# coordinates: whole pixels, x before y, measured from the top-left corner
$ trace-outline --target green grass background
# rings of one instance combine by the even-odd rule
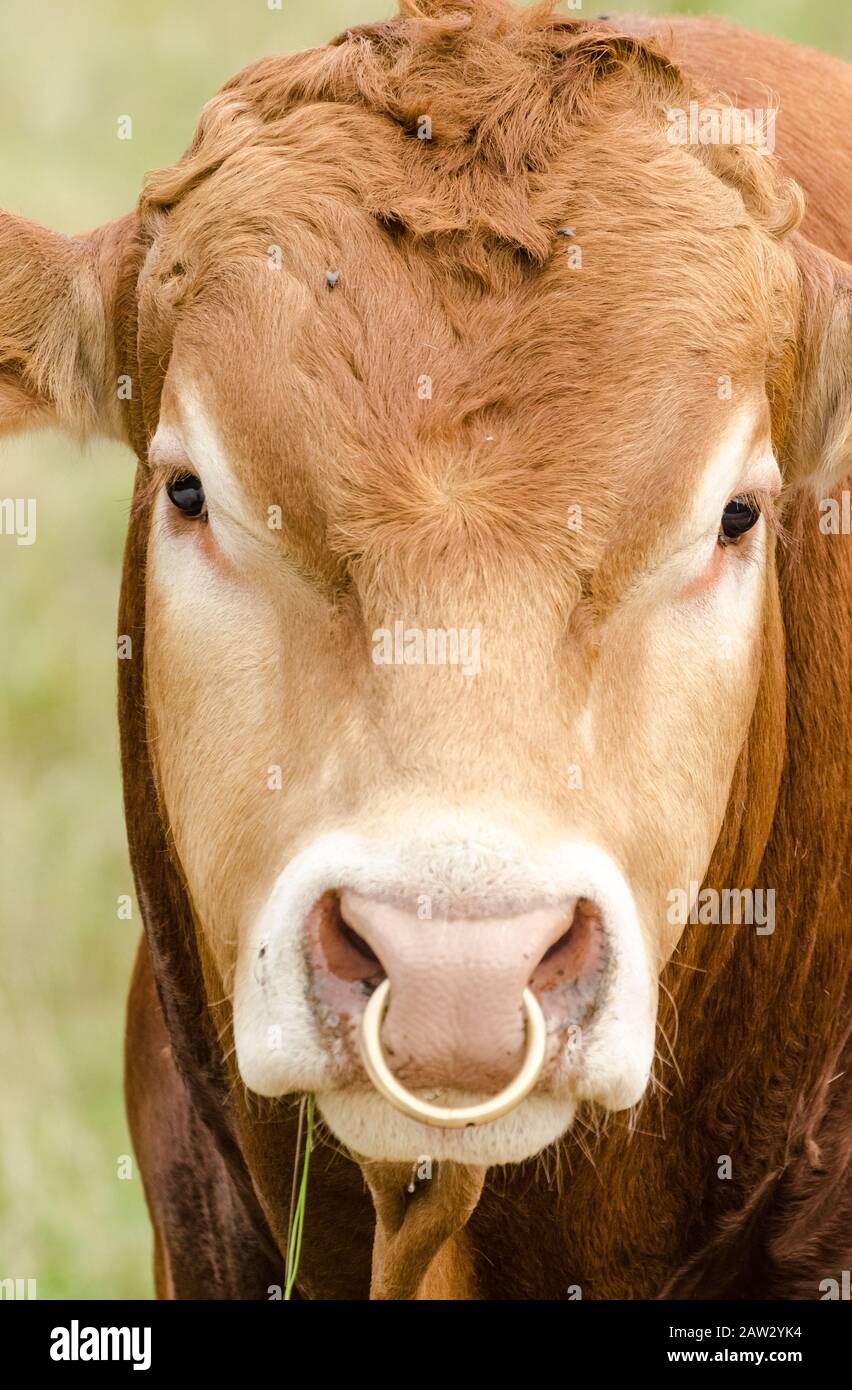
[[[119,1159],[130,1150],[120,1089],[124,998],[140,922],[135,902],[131,922],[117,917],[118,895],[132,892],[121,813],[115,710],[115,608],[132,476],[132,457],[116,445],[82,449],[48,433],[0,444],[0,497],[37,498],[37,543],[25,548],[0,535],[0,1126],[0,1278],[36,1278],[39,1298],[150,1297],[150,1239],[140,1180],[118,1178]],[[132,207],[146,169],[172,162],[188,144],[201,105],[230,75],[257,56],[322,43],[344,27],[393,13],[390,0],[283,0],[282,10],[270,10],[265,0],[71,0],[43,7],[28,0],[0,0],[0,206],[72,233],[115,217]],[[852,58],[851,0],[716,0],[716,4],[590,4],[582,14],[634,9],[657,13],[709,11]],[[117,120],[132,116],[133,139],[117,139]]]

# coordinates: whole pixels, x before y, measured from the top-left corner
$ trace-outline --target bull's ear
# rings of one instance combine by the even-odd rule
[[[794,251],[799,274],[800,302],[796,360],[796,385],[782,463],[786,479],[794,484],[808,483],[821,495],[828,493],[852,471],[852,266],[796,237]]]
[[[0,211],[0,434],[29,429],[45,424],[57,424],[81,436],[101,433],[125,439],[119,392],[115,342],[114,307],[126,245],[134,234],[133,219],[125,218],[86,236],[71,237],[55,233],[29,221]]]

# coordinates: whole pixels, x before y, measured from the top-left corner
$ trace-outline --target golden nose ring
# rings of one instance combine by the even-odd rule
[[[461,1128],[489,1123],[507,1114],[529,1095],[536,1083],[544,1062],[547,1043],[546,1023],[538,1000],[529,988],[524,989],[522,999],[525,1018],[526,1043],[524,1060],[516,1076],[504,1089],[494,1096],[477,1104],[453,1108],[434,1104],[419,1097],[404,1087],[391,1071],[385,1059],[380,1038],[381,1027],[389,1002],[391,980],[385,979],[372,994],[363,1017],[360,1037],[362,1058],[371,1082],[383,1097],[398,1110],[412,1118],[440,1128]]]

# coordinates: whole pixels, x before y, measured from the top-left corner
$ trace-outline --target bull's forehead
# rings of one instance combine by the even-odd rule
[[[650,507],[680,509],[746,401],[750,420],[769,432],[759,404],[773,340],[776,285],[767,240],[746,218],[739,197],[682,150],[664,150],[648,137],[616,152],[603,136],[583,135],[569,159],[524,189],[525,213],[550,226],[550,251],[537,259],[491,234],[419,234],[370,211],[376,200],[370,167],[348,135],[324,143],[315,132],[306,150],[294,139],[285,157],[234,159],[175,210],[159,251],[164,278],[178,259],[193,291],[179,311],[164,406],[176,411],[180,384],[194,383],[242,489],[261,508],[280,504],[300,543],[332,545],[356,554],[406,535],[432,543],[455,526],[469,539],[564,540],[572,507],[585,514],[586,526],[568,537],[572,551],[604,546],[615,524],[631,529]]]

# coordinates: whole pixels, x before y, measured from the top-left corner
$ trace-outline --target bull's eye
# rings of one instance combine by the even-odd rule
[[[205,497],[202,483],[196,475],[186,474],[173,479],[168,485],[167,492],[169,497],[174,506],[185,516],[189,518],[197,518],[205,514]]]
[[[746,496],[739,496],[730,500],[723,511],[717,542],[722,546],[734,544],[744,535],[755,526],[760,516],[760,508],[754,498]]]

